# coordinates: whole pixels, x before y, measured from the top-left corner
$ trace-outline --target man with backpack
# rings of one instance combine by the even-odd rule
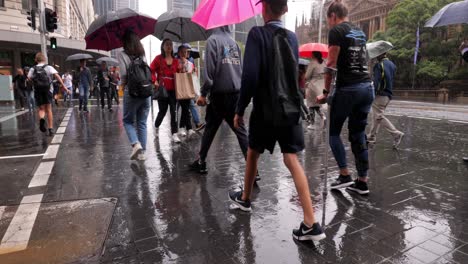
[[[266,26],[260,27],[254,27],[249,33],[245,51],[241,91],[234,121],[235,128],[244,125],[243,117],[245,110],[253,97],[253,109],[250,117],[249,134],[249,145],[243,190],[229,192],[230,199],[238,208],[244,211],[251,211],[251,195],[260,154],[267,150],[273,152],[276,142],[279,143],[283,156],[284,162],[292,175],[304,213],[304,219],[299,229],[294,229],[292,233],[294,239],[301,241],[311,240],[318,241],[326,237],[320,225],[315,218],[307,178],[296,154],[304,149],[304,137],[301,120],[302,97],[300,93],[298,78],[298,42],[294,33],[284,28],[281,18],[288,10],[287,0],[260,0],[263,4],[263,18]]]
[[[107,63],[106,62],[102,62],[101,64],[101,68],[99,70],[97,74],[100,90],[101,105],[101,109],[104,110],[105,106],[105,96],[107,99],[108,105],[108,109],[111,113],[112,111],[112,100],[110,86],[110,74],[107,67]]]
[[[47,113],[47,122],[49,134],[51,137],[54,134],[53,125],[52,101],[53,95],[52,79],[55,78],[61,86],[63,90],[67,91],[68,93],[72,93],[65,86],[57,71],[51,66],[46,64],[46,59],[44,55],[40,52],[36,54],[35,59],[37,65],[31,68],[28,74],[28,77],[33,83],[35,99],[36,103],[39,108],[38,112],[40,120],[39,125],[41,132],[47,132],[45,117]]]

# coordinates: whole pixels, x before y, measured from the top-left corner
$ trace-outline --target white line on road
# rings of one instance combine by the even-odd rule
[[[63,121],[60,125],[60,127],[67,127],[69,122],[67,121]]]
[[[56,132],[56,134],[64,134],[66,130],[66,127],[59,127]]]
[[[403,117],[403,115],[395,114],[387,114],[385,115],[398,117]]]
[[[6,206],[0,206],[0,221],[1,219],[3,214],[6,208]]]
[[[66,117],[68,116],[65,116],[62,121],[69,121],[70,120],[70,116]]]
[[[422,119],[427,120],[440,121],[443,119],[434,118],[424,117],[412,116],[408,116],[408,118]]]
[[[48,180],[53,168],[55,161],[51,161],[47,162],[41,162],[41,163],[37,169],[28,187],[29,188],[35,187],[44,186],[47,184]]]
[[[4,254],[24,250],[27,248],[32,231],[36,218],[38,214],[41,203],[38,202],[34,203],[23,203],[30,201],[41,201],[43,194],[39,194],[41,195],[27,196],[24,197],[13,218],[5,234],[4,235],[0,245],[0,254]]]
[[[58,145],[49,145],[49,147],[47,149],[46,153],[43,158],[44,159],[55,159],[56,157],[60,146]]]
[[[21,111],[7,116],[0,118],[0,123],[8,120],[18,116],[24,114],[28,112],[27,110],[23,110],[25,111]]]
[[[466,121],[451,120],[448,121],[452,123],[453,123],[468,124],[468,122]]]
[[[52,138],[51,144],[60,144],[62,142],[63,138],[64,135],[62,134],[56,134],[53,139]]]
[[[38,157],[43,156],[46,154],[44,153],[42,154],[38,154],[22,155],[10,156],[6,156],[0,157],[0,160],[5,159],[10,159],[23,158]]]

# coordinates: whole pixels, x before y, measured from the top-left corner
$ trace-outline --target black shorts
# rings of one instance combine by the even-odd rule
[[[40,106],[50,104],[52,103],[53,95],[50,91],[37,91],[37,89],[34,93],[34,95],[35,101],[37,106]]]
[[[467,62],[468,64],[468,51],[467,51],[462,55],[464,56],[462,56],[466,63]]]
[[[304,135],[302,126],[300,123],[294,126],[282,127],[265,126],[261,120],[259,123],[253,115],[250,119],[249,128],[249,147],[254,150],[260,153],[264,153],[265,149],[270,151],[272,155],[277,141],[278,142],[282,153],[296,153],[304,150]]]

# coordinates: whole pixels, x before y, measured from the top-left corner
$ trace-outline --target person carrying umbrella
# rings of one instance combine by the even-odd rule
[[[81,59],[80,61],[79,76],[79,111],[89,112],[88,111],[88,99],[90,87],[92,86],[93,80],[91,74],[91,72],[87,66],[86,68],[86,59]]]
[[[305,77],[307,83],[306,96],[307,106],[309,109],[309,115],[308,117],[309,125],[306,129],[312,130],[314,129],[315,119],[316,112],[325,122],[326,118],[321,109],[321,105],[316,102],[316,97],[323,94],[324,85],[324,81],[323,74],[325,65],[323,57],[321,52],[315,51],[312,54],[312,58],[307,70]]]
[[[329,52],[327,64],[325,71],[325,88],[322,96],[317,97],[317,101],[323,103],[330,102],[330,146],[338,165],[340,174],[336,181],[331,184],[331,189],[338,189],[348,187],[348,190],[356,192],[362,195],[369,193],[367,182],[369,165],[368,158],[368,149],[365,131],[367,124],[367,120],[374,97],[374,91],[369,74],[366,47],[367,36],[361,29],[348,21],[348,9],[340,0],[334,0],[327,10],[327,21],[330,28],[329,37]],[[344,123],[348,118],[349,139],[355,159],[358,177],[354,182],[351,176],[347,162],[345,149],[340,136]],[[333,76],[336,72],[336,89],[331,92]],[[334,95],[329,97],[330,93]]]

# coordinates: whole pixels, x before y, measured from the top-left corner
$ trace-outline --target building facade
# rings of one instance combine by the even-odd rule
[[[139,0],[115,0],[115,2],[116,10],[121,9],[128,8],[132,9],[136,11],[139,11]]]
[[[115,11],[116,9],[116,0],[93,0],[94,4],[95,11],[96,15],[102,15],[108,12],[109,11]]]

